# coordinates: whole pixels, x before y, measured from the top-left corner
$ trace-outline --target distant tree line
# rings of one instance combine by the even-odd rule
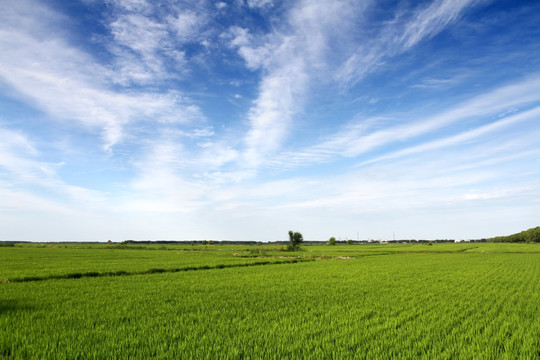
[[[442,239],[428,240],[418,239],[420,240],[414,239],[402,239],[398,240],[389,240],[385,242],[392,244],[403,243],[409,243],[413,244],[417,243],[419,244],[438,243],[453,243],[456,241],[453,239]]]
[[[264,242],[258,241],[235,241],[223,240],[219,241],[213,240],[158,240],[154,241],[150,240],[124,240],[119,244],[126,245],[132,244],[135,245],[172,245],[176,244],[185,245],[206,245],[221,244],[228,245],[226,244],[237,245],[253,245],[264,244]]]
[[[501,242],[524,243],[540,243],[540,227],[535,227],[518,233],[506,236],[500,236],[486,239],[489,242]]]

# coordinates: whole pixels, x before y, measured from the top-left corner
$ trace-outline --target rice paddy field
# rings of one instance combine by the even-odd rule
[[[18,244],[13,247],[0,247],[0,358],[13,359],[309,359],[540,359],[540,246],[535,244],[460,243],[456,244],[425,244],[306,246],[300,252],[282,252],[277,245],[118,246],[73,244]]]

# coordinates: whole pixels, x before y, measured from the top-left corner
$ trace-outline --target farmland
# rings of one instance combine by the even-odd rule
[[[275,245],[253,246],[231,245],[116,248],[103,245],[59,245],[0,248],[0,358],[191,358],[204,359],[227,358],[381,358],[538,359],[540,355],[540,247],[535,244],[462,244],[446,244],[302,246],[304,251],[284,253]]]

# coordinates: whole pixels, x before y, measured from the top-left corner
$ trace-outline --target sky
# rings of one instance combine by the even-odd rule
[[[219,240],[287,241],[289,230],[300,231],[306,240],[349,239],[472,239],[511,234],[540,225],[540,1],[447,0],[421,1],[364,0],[306,1],[249,0],[214,1],[86,0],[0,0],[0,240],[25,241]]]

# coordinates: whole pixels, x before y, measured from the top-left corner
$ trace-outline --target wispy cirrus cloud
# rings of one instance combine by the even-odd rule
[[[49,196],[34,196],[42,199],[37,203],[50,204],[57,203],[51,208],[66,209],[65,202],[76,203],[80,206],[92,206],[105,201],[105,196],[99,192],[69,184],[62,180],[58,174],[59,170],[66,164],[62,163],[54,163],[41,159],[42,155],[34,143],[24,134],[18,131],[0,128],[0,137],[2,141],[0,145],[0,172],[4,181],[3,187],[10,199],[24,197],[24,193],[17,188],[28,186],[41,188]],[[16,210],[21,205],[6,199],[2,206]]]
[[[336,74],[336,79],[348,87],[353,86],[392,57],[407,51],[422,41],[428,40],[458,20],[466,10],[477,4],[479,0],[437,0],[424,7],[419,8],[410,13],[401,12],[396,15],[393,21],[388,22],[376,36],[364,39],[354,52],[348,56],[339,70]]]
[[[254,8],[269,7],[273,5],[274,1],[275,0],[247,0],[247,4],[250,8]]]
[[[441,147],[456,143],[463,142],[523,121],[533,121],[539,117],[538,106],[532,109],[528,107],[540,104],[540,76],[533,76],[528,79],[497,88],[484,94],[480,94],[471,99],[456,105],[442,112],[418,119],[394,119],[382,117],[367,119],[361,117],[343,125],[339,131],[327,137],[314,146],[283,153],[269,162],[275,166],[282,166],[286,167],[328,162],[337,157],[356,157],[391,143],[400,142],[404,148],[387,156],[395,156],[416,153],[436,147]],[[439,131],[450,126],[458,126],[463,129],[461,133],[442,139],[424,142],[418,146],[415,142],[410,148],[407,143],[427,134]],[[495,116],[495,119],[482,120],[487,116]],[[383,156],[374,158],[368,162],[375,161]]]
[[[35,17],[29,9],[36,4],[21,1],[11,7],[9,12],[2,18],[2,35],[0,39],[0,47],[4,49],[0,55],[0,79],[11,87],[19,97],[45,112],[55,119],[69,123],[75,122],[86,130],[94,131],[101,134],[104,149],[108,151],[116,144],[124,140],[126,125],[135,122],[148,120],[169,123],[187,124],[199,120],[204,120],[200,110],[185,97],[174,91],[159,93],[154,91],[130,90],[120,92],[114,89],[117,76],[112,67],[101,64],[92,57],[70,44],[63,38],[55,35],[58,24],[66,20],[52,12],[48,18]],[[25,27],[19,27],[20,23],[29,24]],[[51,12],[47,8],[43,12]]]
[[[458,20],[463,13],[469,8],[480,2],[480,0],[437,0],[430,4],[426,7],[418,10],[413,16],[411,21],[405,23],[402,35],[399,41],[405,49],[412,47],[422,40],[429,39],[439,33],[450,24]]]
[[[190,69],[189,59],[183,48],[184,44],[205,43],[207,30],[203,30],[209,17],[203,4],[183,7],[179,4],[166,4],[169,11],[164,13],[161,5],[144,1],[134,3],[122,1],[111,1],[112,14],[107,25],[113,40],[107,44],[110,50],[116,57],[117,82],[125,85],[136,84],[149,85],[173,79],[182,78]]]
[[[167,27],[164,24],[153,21],[147,17],[139,14],[131,14],[120,17],[110,24],[111,31],[115,41],[114,45],[119,47],[117,51],[120,58],[126,58],[122,51],[122,47],[132,51],[134,55],[140,58],[140,62],[148,72],[147,77],[150,81],[156,77],[166,72],[161,56],[155,54],[161,51],[166,44],[168,37]],[[181,65],[184,61],[184,54],[176,50],[171,54],[175,61]]]
[[[245,61],[248,68],[262,72],[258,96],[248,114],[249,130],[245,137],[246,150],[245,157],[248,163],[261,164],[265,156],[278,150],[290,134],[293,121],[303,110],[309,90],[314,84],[328,82],[328,78],[321,78],[318,73],[333,74],[337,82],[348,87],[353,85],[367,74],[378,70],[381,63],[394,56],[404,52],[424,40],[428,40],[459,19],[462,14],[478,2],[473,0],[453,1],[441,0],[405,13],[396,13],[394,21],[388,22],[372,37],[373,30],[365,33],[366,38],[358,44],[358,35],[351,35],[351,29],[361,25],[363,13],[369,10],[371,2],[359,4],[346,1],[336,2],[331,5],[321,2],[302,2],[289,9],[286,24],[271,33],[258,36],[241,27],[232,27],[227,34],[231,45]],[[324,153],[323,146],[318,146],[320,152]]]
[[[347,31],[350,14],[361,8],[353,2],[343,1],[330,4],[323,2],[303,1],[289,10],[286,22],[282,28],[261,36],[252,35],[245,29],[233,26],[226,35],[230,40],[230,45],[238,50],[238,54],[244,59],[248,68],[262,70],[263,76],[260,82],[258,96],[248,114],[249,129],[245,137],[246,152],[244,156],[247,163],[256,166],[262,162],[265,156],[277,150],[287,136],[293,119],[302,109],[310,82],[320,68],[325,66],[324,58],[327,56],[326,52],[330,46],[329,42],[331,38]]]
[[[409,156],[414,154],[457,145],[466,143],[487,135],[491,133],[504,130],[509,127],[514,126],[520,122],[535,121],[540,118],[540,107],[536,107],[531,110],[525,111],[515,115],[504,117],[503,119],[492,122],[486,125],[480,126],[449,137],[426,142],[420,145],[417,145],[379,157],[374,158],[367,161],[369,163],[404,156]]]

